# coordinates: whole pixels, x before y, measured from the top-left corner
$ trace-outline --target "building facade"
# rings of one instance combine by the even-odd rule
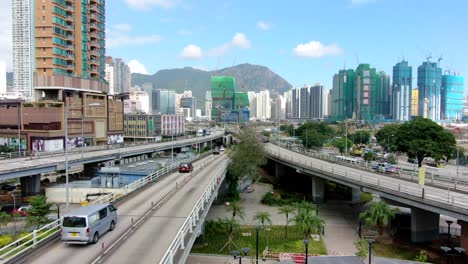
[[[392,112],[393,120],[400,121],[407,121],[411,119],[412,111],[412,67],[408,63],[408,62],[403,60],[403,61],[397,63],[393,68],[393,80],[392,103]]]
[[[271,118],[271,102],[270,93],[267,89],[258,93],[257,92],[256,101],[256,108],[257,112],[256,115],[257,119],[259,119],[266,120]]]
[[[144,114],[125,114],[124,123],[125,138],[132,139],[154,139],[159,135],[156,130],[156,124],[161,121],[160,116]]]
[[[438,67],[438,63],[427,61],[418,67],[418,77],[419,101],[418,103],[419,107],[419,115],[423,117],[428,118],[435,121],[441,119],[441,87],[442,69]]]
[[[161,121],[156,124],[156,133],[157,133],[162,136],[168,137],[169,136],[173,136],[184,135],[185,133],[185,117],[182,115],[158,115],[160,116],[160,120]]]
[[[356,74],[354,70],[350,69],[348,70],[340,70],[333,78],[333,87],[330,93],[331,100],[330,101],[330,107],[332,119],[339,121],[348,118],[352,118],[354,109],[354,103],[356,96],[354,89],[355,76]]]
[[[143,113],[148,114],[150,111],[150,106],[149,97],[147,93],[143,91],[131,91],[129,95],[129,98],[124,101],[124,112],[125,114],[136,113]]]
[[[461,76],[448,74],[446,75],[442,75],[441,90],[441,118],[444,120],[461,120],[463,116],[463,110],[464,84],[464,78]]]
[[[311,87],[310,88],[309,110],[308,119],[311,120],[319,120],[323,119],[323,107],[324,89],[322,85],[318,83]]]
[[[183,109],[188,109],[188,116],[185,117],[190,118],[194,119],[195,117],[196,101],[195,97],[183,97],[181,98],[180,99],[180,107]]]
[[[159,114],[174,115],[176,112],[175,101],[175,91],[166,90],[160,89],[156,89],[158,90],[153,90],[152,97],[152,104],[153,114]]]
[[[13,47],[13,70],[14,74],[13,85],[13,92],[20,94],[23,97],[33,101],[34,93],[35,56],[35,37],[34,39],[35,31],[35,0],[12,0],[12,7],[13,23],[12,27]]]
[[[119,58],[112,59],[114,58],[108,56],[106,57],[105,72],[105,79],[109,84],[109,94],[127,93],[131,91],[131,74],[129,66],[121,59]]]
[[[411,91],[412,95],[411,106],[411,117],[414,117],[419,116],[419,90],[416,88]]]

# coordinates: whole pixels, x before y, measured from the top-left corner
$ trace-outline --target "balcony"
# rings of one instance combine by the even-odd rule
[[[97,31],[99,30],[98,25],[98,24],[94,22],[90,22],[89,24],[89,28],[92,29],[93,29]]]
[[[96,49],[90,49],[88,52],[93,55],[98,56],[96,57],[100,57],[100,54],[98,50]]]
[[[65,17],[65,21],[68,22],[72,23],[74,20],[74,16],[70,15],[66,15]]]
[[[75,49],[73,45],[67,45],[66,44],[65,49],[69,51],[74,51]]]
[[[93,12],[98,13],[99,11],[98,6],[95,4],[90,4],[88,7],[91,12]]]
[[[91,13],[89,16],[90,21],[97,21],[98,17],[96,13]]]
[[[91,40],[87,43],[89,43],[90,47],[95,47],[96,48],[100,47],[99,44],[99,43],[100,42]]]
[[[97,31],[91,31],[87,34],[90,35],[92,37],[99,38],[99,33],[98,35]]]

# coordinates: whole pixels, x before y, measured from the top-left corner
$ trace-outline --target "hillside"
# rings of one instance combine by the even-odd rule
[[[206,91],[210,89],[210,77],[213,75],[231,76],[235,78],[236,84],[236,90],[241,91],[258,91],[267,89],[274,95],[288,90],[292,87],[288,82],[268,68],[263,66],[248,64],[241,64],[236,66],[222,69],[216,72],[212,71],[205,71],[188,67],[180,69],[175,69],[161,70],[152,75],[132,74],[132,85],[141,85],[148,82],[152,83],[154,88],[159,89],[165,89],[174,90],[179,93],[185,90],[192,90],[193,94],[199,102],[204,101]]]

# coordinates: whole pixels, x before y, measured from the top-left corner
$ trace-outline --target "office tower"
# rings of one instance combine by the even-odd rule
[[[404,60],[397,63],[393,68],[393,80],[392,103],[392,111],[393,119],[397,121],[409,121],[412,114],[412,67]]]
[[[310,103],[309,108],[308,119],[315,120],[322,119],[323,117],[323,96],[324,90],[323,86],[319,83],[318,83],[311,87],[310,86],[309,94],[310,92],[310,97],[309,101]]]
[[[308,85],[303,86],[305,87],[300,88],[299,95],[298,93],[299,99],[298,98],[299,104],[299,116],[297,116],[301,119],[305,119],[305,120],[309,119],[310,103],[310,86]]]
[[[442,71],[440,67],[439,69],[438,63],[432,62],[428,60],[418,67],[418,83],[417,83],[419,91],[419,115],[432,120],[440,120],[441,106],[441,100],[440,96],[441,92],[441,81]]]
[[[181,97],[180,100],[180,107],[183,109],[189,109],[189,114],[187,117],[195,118],[196,101],[195,97]]]
[[[340,70],[333,78],[333,87],[330,92],[331,98],[330,102],[331,108],[331,112],[329,113],[332,117],[332,119],[338,121],[353,117],[354,106],[355,96],[354,88],[355,76],[356,74],[354,70],[351,69],[347,70]]]
[[[450,74],[442,75],[441,92],[441,109],[442,119],[455,120],[461,120],[463,115],[463,110],[464,82],[464,78],[461,76],[448,73]]]
[[[392,93],[390,80],[390,76],[381,70],[377,75],[376,89],[374,91],[374,100],[371,100],[371,105],[373,108],[374,114],[378,116],[381,119],[387,119],[391,118],[391,99]]]
[[[33,99],[34,94],[33,90],[34,84],[33,78],[35,70],[34,25],[34,18],[35,0],[13,0],[12,5],[13,24],[12,26],[13,48],[13,70],[14,74],[13,85],[13,92],[17,93],[23,97],[29,100]]]
[[[176,92],[167,90],[159,89],[158,89],[153,91],[152,96],[152,104],[153,114],[162,114],[171,115],[175,114],[175,93]]]

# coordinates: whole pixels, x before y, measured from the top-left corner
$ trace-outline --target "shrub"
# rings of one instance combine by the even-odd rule
[[[428,260],[428,259],[426,251],[422,250],[420,250],[418,254],[415,258],[414,260],[420,262],[427,262]]]
[[[282,203],[280,198],[276,196],[273,192],[267,192],[262,199],[262,203],[268,205],[281,205],[281,203]]]
[[[1,248],[9,244],[14,241],[10,235],[3,235],[1,236],[0,237],[0,248]]]

